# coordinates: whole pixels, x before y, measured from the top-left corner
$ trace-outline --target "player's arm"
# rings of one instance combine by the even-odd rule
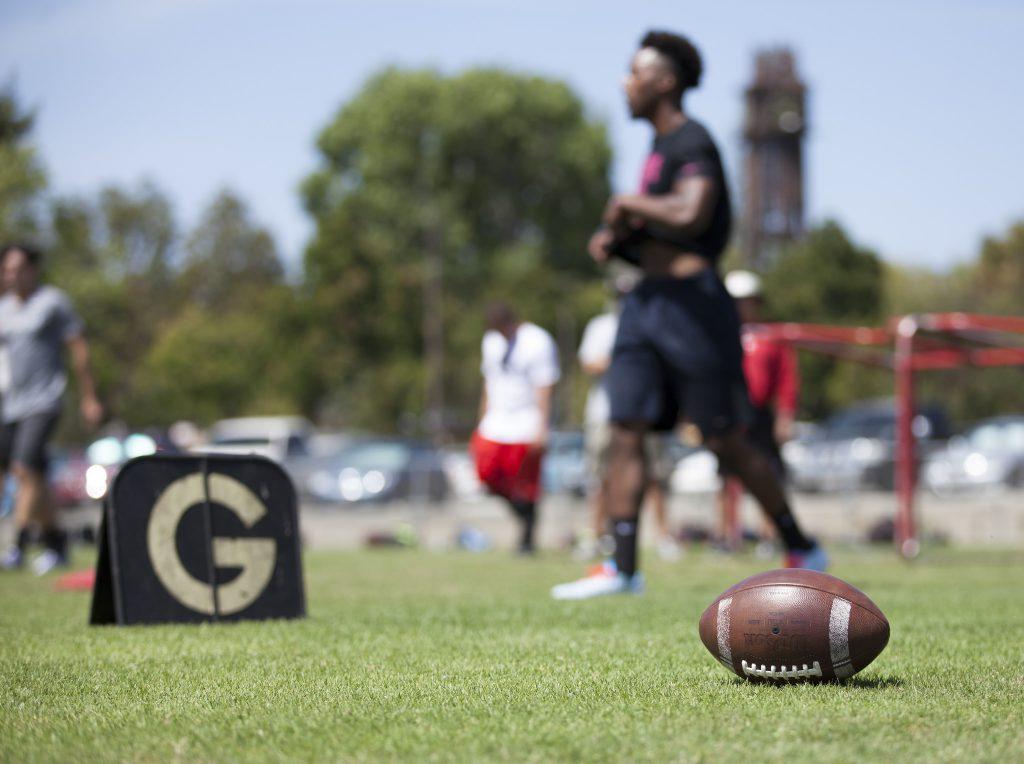
[[[536,389],[536,397],[537,403],[540,413],[541,428],[535,443],[535,448],[542,450],[546,448],[549,437],[549,429],[551,413],[551,407],[553,398],[554,384],[545,386],[538,386]]]
[[[662,195],[627,194],[614,196],[610,199],[605,211],[604,222],[613,231],[620,231],[650,223],[663,227],[681,236],[695,236],[705,231],[711,223],[719,191],[714,179],[704,175],[693,175],[678,179],[670,193]]]
[[[799,373],[795,349],[789,346],[781,346],[778,359],[776,388],[774,401],[776,413],[774,431],[773,435],[778,443],[782,444],[792,439],[799,392]]]
[[[80,392],[80,406],[83,418],[89,425],[95,427],[102,421],[103,409],[96,392],[95,382],[91,367],[89,344],[83,335],[77,334],[67,339],[66,344],[69,350],[72,365],[74,369]]]

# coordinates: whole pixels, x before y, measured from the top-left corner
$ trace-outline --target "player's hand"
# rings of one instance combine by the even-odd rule
[[[789,441],[793,438],[794,421],[792,416],[786,415],[777,415],[774,425],[774,430],[773,434],[777,443],[781,445]]]
[[[542,453],[546,451],[548,447],[549,433],[545,430],[540,433],[533,443],[530,444],[530,450],[536,453]]]
[[[612,196],[607,203],[602,218],[604,224],[613,230],[626,228],[628,224],[628,215],[621,203],[621,197],[617,196]]]
[[[80,408],[83,419],[90,428],[95,428],[102,422],[104,411],[103,406],[95,396],[86,396],[81,399]]]
[[[588,244],[588,251],[591,257],[598,263],[603,263],[607,261],[610,256],[610,250],[614,241],[614,236],[611,230],[605,228],[601,228],[592,235]]]

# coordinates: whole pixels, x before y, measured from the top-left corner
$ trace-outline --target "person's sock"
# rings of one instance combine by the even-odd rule
[[[536,507],[534,502],[523,501],[513,502],[513,509],[521,521],[522,527],[520,546],[520,550],[532,550],[534,547],[534,532],[536,517]]]
[[[806,551],[812,549],[814,545],[802,532],[787,504],[779,514],[768,515],[777,529],[782,540],[787,549],[791,551]]]
[[[637,534],[638,522],[636,518],[626,520],[612,520],[613,537],[615,542],[614,560],[618,571],[631,578],[635,573],[637,568]]]
[[[26,550],[31,540],[31,535],[28,528],[24,527],[18,531],[16,539],[16,545],[20,552],[24,553]]]
[[[45,531],[43,535],[43,542],[45,547],[63,556],[66,556],[67,546],[67,538],[64,530],[53,528]]]

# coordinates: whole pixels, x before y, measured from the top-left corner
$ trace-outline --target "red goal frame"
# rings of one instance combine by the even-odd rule
[[[919,551],[915,513],[916,473],[914,469],[916,441],[913,431],[915,372],[970,367],[977,368],[1024,365],[1024,317],[958,313],[924,313],[892,317],[885,328],[854,327],[793,323],[769,323],[758,325],[764,336],[787,343],[795,348],[874,366],[893,369],[897,419],[895,473],[897,505],[894,523],[894,540],[898,551],[904,558],[914,558]]]

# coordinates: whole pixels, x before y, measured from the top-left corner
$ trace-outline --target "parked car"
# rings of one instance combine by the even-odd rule
[[[313,425],[305,418],[294,416],[260,416],[224,419],[215,423],[208,431],[208,442],[193,448],[195,452],[215,454],[257,454],[282,464],[289,458],[306,456],[309,452],[307,443],[314,433]]]
[[[299,486],[299,490],[305,497],[319,502],[338,504],[353,504],[401,499],[425,499],[431,501],[441,501],[448,497],[449,487],[441,452],[428,443],[422,441],[394,438],[362,438],[356,440],[333,456],[320,459]]]
[[[444,448],[442,455],[443,466],[454,498],[465,500],[473,500],[478,499],[486,495],[486,490],[478,476],[476,465],[470,453],[468,444],[458,444]]]
[[[721,479],[718,473],[718,461],[715,455],[703,447],[697,448],[679,445],[679,457],[670,477],[669,486],[672,493],[683,494],[707,494],[716,493],[721,485]]]
[[[979,422],[962,434],[951,438],[946,447],[930,455],[923,470],[922,485],[939,495],[947,495],[958,491],[1002,486],[1016,488],[1024,488],[1024,414],[990,418]]]
[[[585,495],[588,481],[583,434],[579,431],[554,431],[550,433],[547,451],[543,459],[541,479],[545,491],[551,493],[567,493],[577,496]]]
[[[55,449],[50,455],[48,475],[51,497],[57,508],[75,507],[90,500],[86,490],[86,474],[90,465],[84,453],[80,450]]]
[[[130,459],[163,451],[173,451],[174,447],[168,439],[145,433],[132,433],[124,437],[113,435],[103,437],[90,444],[85,451],[85,458],[89,465],[85,472],[85,491],[89,498],[99,501],[106,497],[109,487],[122,465]]]
[[[784,445],[783,455],[793,486],[801,491],[834,491],[868,489],[892,490],[894,485],[896,415],[892,400],[858,404],[842,410],[831,417],[815,432]],[[932,452],[941,447],[950,434],[948,419],[943,410],[935,406],[921,406],[914,418],[912,426],[917,440],[918,465]]]

